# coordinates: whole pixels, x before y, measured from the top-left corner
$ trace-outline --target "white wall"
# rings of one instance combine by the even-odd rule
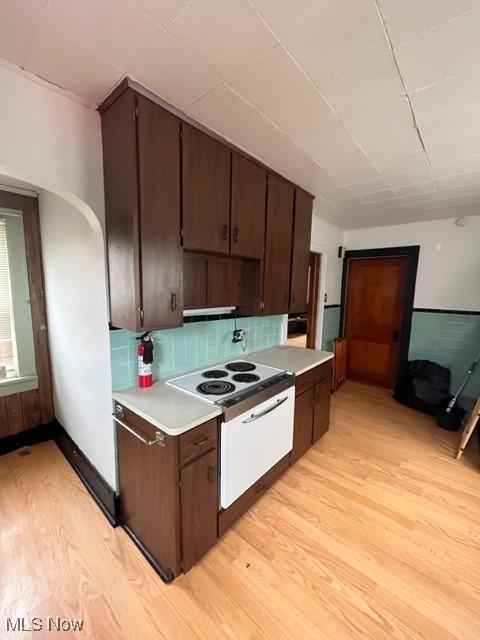
[[[322,263],[321,267],[325,278],[325,292],[328,298],[326,304],[340,304],[341,298],[341,282],[342,276],[343,260],[338,257],[338,247],[345,245],[345,231],[338,227],[323,220],[314,214],[312,223],[311,250],[314,252],[322,253]]]
[[[480,310],[480,216],[466,217],[467,226],[463,227],[455,226],[453,218],[441,220],[347,231],[346,236],[346,245],[348,250],[414,245],[420,245],[420,250],[414,306],[418,308],[425,308],[471,310]]]
[[[92,229],[85,218],[79,214],[78,210],[62,198],[47,192],[41,192],[39,199],[46,291],[46,297],[53,376],[55,416],[94,465],[113,487],[115,482],[114,434],[111,425],[111,375],[104,272],[103,241],[100,229]]]
[[[100,119],[99,114],[52,90],[0,65],[0,183],[7,183],[9,178],[22,180],[43,193],[40,199],[46,282],[48,320],[50,325],[56,416],[109,483],[115,487],[113,431],[109,405],[111,381],[104,251],[101,228],[104,218],[103,184]],[[48,194],[45,190],[63,197],[64,201]]]

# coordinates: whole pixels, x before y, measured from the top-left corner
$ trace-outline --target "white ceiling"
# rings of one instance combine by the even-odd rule
[[[126,73],[179,108],[315,194],[317,215],[348,229],[480,213],[480,0],[0,0],[0,57],[83,98],[96,107]]]

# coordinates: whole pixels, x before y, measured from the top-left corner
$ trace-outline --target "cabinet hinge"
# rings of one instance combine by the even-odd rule
[[[134,120],[138,119],[138,106],[139,105],[135,104],[134,115]]]
[[[260,304],[260,309],[263,310],[265,306],[265,304],[263,300],[262,300]]]
[[[139,318],[142,320],[144,319],[144,310],[141,308],[139,308],[138,311]]]
[[[180,230],[180,240],[182,241],[184,237],[184,233],[183,226]]]

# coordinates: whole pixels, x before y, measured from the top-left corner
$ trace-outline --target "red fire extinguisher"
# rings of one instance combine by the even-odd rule
[[[153,382],[152,366],[153,360],[153,342],[147,331],[138,339],[140,340],[137,351],[138,361],[138,384],[140,388],[146,388],[152,386]]]

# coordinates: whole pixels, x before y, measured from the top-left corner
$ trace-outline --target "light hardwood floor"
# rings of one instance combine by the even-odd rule
[[[0,638],[86,638],[129,640],[209,638],[327,639],[332,640],[421,638],[425,640],[480,639],[480,481],[476,436],[461,461],[453,460],[458,435],[439,430],[432,419],[395,404],[386,391],[348,382],[334,395],[331,431],[268,492],[223,538],[199,565],[170,585],[164,585],[120,528],[112,529],[56,447],[50,442],[30,448],[30,455],[11,454],[0,459]],[[5,633],[6,616],[85,618],[82,633]]]

